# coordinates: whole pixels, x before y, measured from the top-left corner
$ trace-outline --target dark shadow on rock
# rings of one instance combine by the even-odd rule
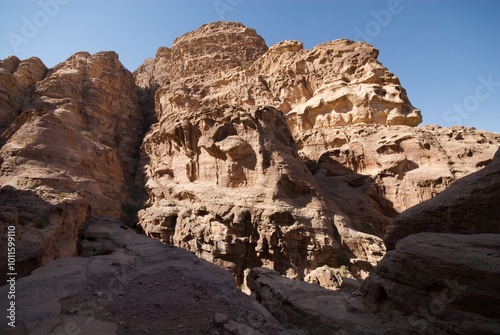
[[[52,204],[40,198],[35,192],[27,190],[20,190],[8,185],[0,188],[0,229],[1,235],[0,247],[2,254],[0,268],[0,281],[4,282],[7,273],[14,272],[19,277],[29,275],[33,270],[58,258],[76,256],[78,248],[78,239],[82,225],[90,217],[91,209],[88,201],[82,198],[67,198],[56,204]],[[9,230],[15,232],[14,237],[15,241],[11,240],[10,248],[15,244],[15,254],[14,271],[8,271],[8,264],[6,256],[9,245],[8,234]]]
[[[310,161],[306,164],[311,171],[318,185],[322,188],[326,195],[338,206],[341,211],[349,217],[355,229],[362,232],[382,237],[387,227],[398,213],[394,209],[392,202],[384,197],[384,192],[381,188],[381,183],[369,176],[357,173],[335,160],[335,150],[324,154],[315,162]],[[354,203],[352,199],[358,199]]]

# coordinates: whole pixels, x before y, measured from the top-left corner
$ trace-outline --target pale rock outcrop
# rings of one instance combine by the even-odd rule
[[[500,197],[500,149],[494,157],[493,162],[482,170],[456,181],[440,194],[434,198],[411,208],[399,215],[388,228],[384,240],[389,248],[393,248],[399,240],[409,235],[421,232],[429,232],[465,234],[474,234],[487,233],[500,234],[500,208],[498,204]]]
[[[25,60],[19,60],[16,56],[11,56],[3,60],[0,60],[0,135],[7,129],[17,116],[22,110],[23,105],[29,101],[29,96],[34,84],[44,78],[47,69],[40,59],[35,57]]]
[[[281,326],[264,308],[237,289],[231,275],[222,269],[206,261],[196,258],[192,253],[165,245],[136,233],[119,222],[98,220],[93,220],[82,235],[81,256],[56,260],[36,270],[30,275],[16,281],[16,334],[60,334],[77,333],[83,335],[104,334],[108,335],[149,333],[153,335],[168,334],[281,334],[305,334]],[[13,329],[6,324],[10,321],[4,317],[0,320],[0,330],[2,334]],[[0,291],[1,297],[6,297],[10,286],[1,286]],[[218,314],[226,315],[224,322],[215,322]]]
[[[202,76],[205,81],[208,73],[213,77],[223,76],[226,72],[243,67],[249,66],[267,50],[266,42],[258,35],[254,29],[248,28],[241,24],[236,22],[218,22],[204,25],[194,31],[185,34],[175,39],[172,49],[171,62],[169,71],[172,82],[194,76]]]
[[[154,64],[170,59],[170,65],[167,69],[169,81],[159,82],[161,86],[157,114],[163,114],[162,108],[175,108],[190,111],[207,108],[218,108],[226,105],[248,109],[272,106],[287,114],[292,132],[299,132],[313,128],[325,128],[355,124],[418,125],[422,120],[420,111],[411,105],[405,91],[401,86],[398,78],[388,71],[377,61],[378,51],[367,43],[338,40],[319,45],[311,50],[305,50],[299,41],[283,41],[268,49],[264,41],[254,30],[233,22],[216,22],[202,27],[176,39],[167,57],[157,54]],[[134,73],[141,82],[146,78],[159,78],[159,71],[150,65],[153,61],[149,60]]]

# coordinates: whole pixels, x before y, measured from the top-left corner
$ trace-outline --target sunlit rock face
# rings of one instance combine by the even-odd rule
[[[120,62],[115,52],[101,52],[93,55],[81,51],[49,70],[36,58],[20,61],[11,56],[0,64],[0,111],[3,130],[0,143],[0,204],[7,212],[14,213],[2,226],[9,222],[17,226],[19,235],[17,260],[20,275],[25,275],[34,269],[57,258],[75,256],[78,251],[78,233],[92,215],[114,219],[125,219],[125,205],[134,198],[133,192],[135,171],[139,160],[138,151],[142,139],[143,117],[137,100],[134,77]]]
[[[241,284],[245,269],[257,266],[271,267],[291,277],[303,278],[315,268],[325,266],[338,267],[352,258],[374,263],[383,255],[384,248],[379,238],[352,229],[352,223],[323,189],[299,153],[295,141],[306,131],[358,124],[402,124],[414,126],[421,122],[420,111],[411,105],[397,78],[376,60],[378,51],[367,44],[341,40],[323,44],[311,50],[305,50],[299,41],[285,41],[268,48],[263,40],[254,30],[237,23],[218,23],[207,25],[176,39],[171,49],[160,48],[155,59],[147,60],[134,74],[142,92],[155,91],[155,113],[159,122],[153,126],[143,142],[146,185],[149,197],[146,209],[139,213],[139,224],[148,235],[192,251],[231,270]],[[377,211],[384,225],[388,219]]]
[[[398,213],[441,192],[453,181],[486,165],[500,140],[497,135],[466,128],[415,127],[422,121],[421,112],[411,104],[397,77],[377,61],[378,51],[367,43],[338,40],[322,44],[307,51],[299,41],[284,41],[269,47],[255,31],[235,22],[219,22],[206,25],[175,40],[172,48],[160,47],[155,58],[148,60],[134,72],[143,103],[154,109],[157,121],[144,139],[142,159],[146,186],[149,197],[145,209],[139,213],[139,225],[148,235],[193,251],[200,256],[230,269],[241,283],[246,269],[256,266],[270,267],[290,277],[315,281],[317,272],[332,274],[324,280],[335,287],[337,270],[321,271],[347,264],[354,275],[364,278],[386,251],[381,238],[392,220]]]

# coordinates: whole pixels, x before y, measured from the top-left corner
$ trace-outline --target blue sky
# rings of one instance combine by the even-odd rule
[[[459,124],[500,133],[500,0],[331,0],[170,0],[0,0],[0,60],[13,54],[22,59],[37,55],[49,68],[64,60],[74,53],[85,50],[92,53],[105,50],[112,50],[118,53],[123,64],[133,72],[146,58],[154,56],[159,46],[171,46],[175,38],[205,23],[222,20],[238,21],[257,30],[270,46],[284,39],[296,39],[302,41],[307,49],[320,43],[339,38],[365,40],[380,50],[379,60],[400,78],[414,106],[422,110],[425,124],[438,124],[444,126]]]

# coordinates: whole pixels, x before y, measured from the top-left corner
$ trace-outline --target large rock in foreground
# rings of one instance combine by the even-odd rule
[[[500,334],[500,283],[498,279],[500,275],[500,234],[480,234],[468,235],[429,233],[419,233],[407,237],[397,242],[395,250],[389,251],[377,267],[376,273],[372,274],[363,284],[365,302],[375,310],[384,313],[392,309],[402,311],[408,316],[407,320],[418,331],[428,334]]]
[[[438,196],[406,211],[394,220],[393,224],[389,227],[386,240],[390,249],[371,275],[363,284],[364,301],[375,311],[382,313],[392,310],[398,310],[409,316],[408,320],[418,332],[429,334],[500,334],[500,328],[500,288],[498,279],[500,275],[500,217],[498,209],[500,198],[500,158],[497,153],[492,163],[480,171],[458,180]]]

